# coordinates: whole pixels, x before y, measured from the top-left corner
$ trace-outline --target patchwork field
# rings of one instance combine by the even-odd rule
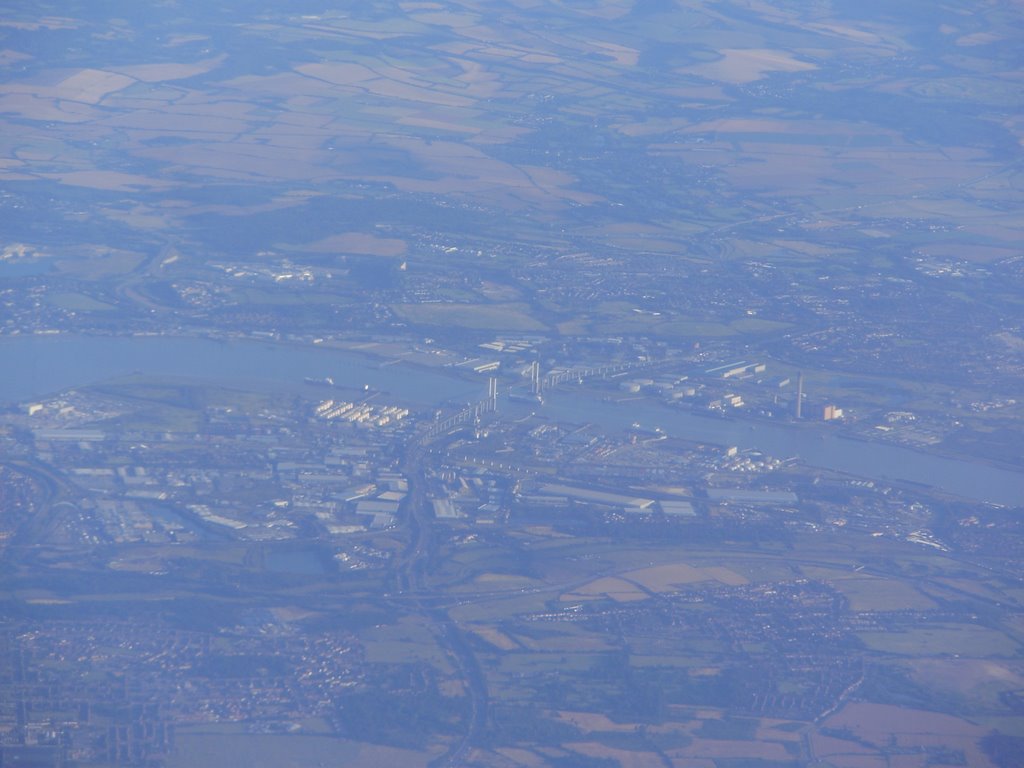
[[[1024,747],[1022,533],[1011,490],[990,498],[986,478],[1019,461],[1023,348],[1021,3],[1003,0],[959,4],[661,0],[368,0],[331,6],[182,2],[153,4],[9,4],[0,18],[0,336],[32,350],[6,371],[33,381],[4,409],[0,471],[1,673],[2,765],[88,763],[64,744],[90,750],[91,764],[303,766],[452,765],[658,768],[1018,766]],[[150,362],[138,343],[116,361],[81,366],[92,387],[43,388],[42,338],[166,343]],[[248,392],[178,379],[187,342],[202,342],[201,375],[247,382]],[[445,431],[445,418],[481,392],[494,373],[502,405]],[[581,388],[524,398],[534,361],[551,380],[593,374]],[[937,467],[934,486],[875,461],[880,454]],[[392,405],[392,389],[420,404],[404,417],[368,418]],[[353,425],[329,414],[343,398],[370,408]],[[317,360],[315,349],[367,352],[372,358]],[[558,399],[587,415],[576,424],[558,419]],[[807,411],[796,418],[795,379],[804,381]],[[950,467],[966,471],[959,491],[943,484]],[[231,363],[235,343],[266,351]],[[711,490],[735,488],[738,499],[720,504]],[[848,417],[818,424],[830,403]],[[102,705],[76,707],[86,688]],[[720,376],[742,359],[746,374]]]

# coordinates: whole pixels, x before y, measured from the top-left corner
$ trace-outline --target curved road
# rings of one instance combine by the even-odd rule
[[[396,562],[395,574],[398,592],[411,597],[414,605],[437,626],[443,643],[460,673],[470,699],[470,714],[462,737],[453,743],[446,752],[430,763],[431,768],[462,765],[486,724],[488,707],[488,695],[486,681],[478,661],[465,635],[448,613],[446,608],[428,605],[425,580],[435,548],[432,521],[432,509],[426,493],[426,473],[425,462],[431,438],[425,436],[413,440],[408,446],[400,468],[408,480],[409,488],[403,505],[411,535],[410,542]]]

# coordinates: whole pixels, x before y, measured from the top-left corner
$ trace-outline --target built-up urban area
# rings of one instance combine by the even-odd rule
[[[440,0],[128,3],[6,3],[0,22],[0,768],[943,768],[1016,768],[1024,763],[1024,264],[1021,208],[1020,5],[1012,0],[955,3]]]

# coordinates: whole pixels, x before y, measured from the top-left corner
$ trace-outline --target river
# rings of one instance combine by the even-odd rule
[[[701,415],[657,403],[639,400],[611,403],[594,398],[578,397],[566,391],[545,394],[550,414],[569,421],[594,423],[606,427],[625,428],[636,422],[646,429],[660,428],[670,436],[689,440],[763,451],[778,458],[797,456],[805,464],[877,480],[909,481],[934,487],[966,498],[1013,506],[1024,504],[1024,474],[984,464],[940,456],[908,448],[852,439],[831,433],[828,427],[809,429],[804,426],[758,422]]]
[[[110,337],[62,335],[20,336],[0,340],[0,402],[8,403],[37,398],[66,389],[136,373],[149,376],[188,377],[226,385],[301,388],[305,378],[332,378],[338,386],[359,389],[368,386],[406,401],[430,407],[451,400],[462,404],[481,395],[483,387],[444,374],[401,365],[380,367],[380,361],[359,353],[302,343],[262,342],[243,340],[220,341],[200,338],[159,336]]]
[[[0,341],[0,402],[10,403],[38,398],[51,393],[136,372],[152,376],[179,376],[242,386],[302,387],[304,377],[332,377],[339,386],[360,388],[366,385],[409,402],[433,407],[446,402],[460,404],[482,397],[486,383],[475,384],[442,372],[400,365],[381,366],[378,360],[354,352],[298,343],[270,343],[159,336],[125,337],[53,336],[13,337]],[[613,430],[638,422],[646,428],[660,427],[671,437],[762,450],[776,457],[798,456],[807,464],[876,480],[902,480],[932,486],[966,498],[1013,506],[1024,504],[1024,473],[904,448],[849,439],[822,429],[709,417],[642,400],[613,404],[566,390],[549,393],[543,411],[550,417],[578,423],[594,423]]]

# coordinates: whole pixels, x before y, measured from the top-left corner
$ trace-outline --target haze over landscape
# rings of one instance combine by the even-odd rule
[[[476,0],[97,3],[0,3],[0,673],[0,768],[408,766],[694,768],[1018,766],[1024,762],[1024,251],[1024,45],[1021,4],[1008,0],[943,3],[830,0]]]

